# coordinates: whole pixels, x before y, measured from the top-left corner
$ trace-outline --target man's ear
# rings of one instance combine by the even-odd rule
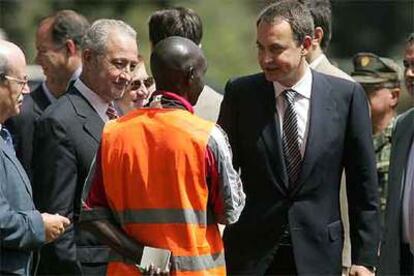
[[[303,42],[301,46],[301,54],[302,56],[306,56],[308,54],[310,47],[311,49],[312,43],[312,37],[308,36],[305,36],[303,40]]]
[[[189,85],[193,82],[195,75],[195,69],[191,66],[190,66],[187,71],[186,78],[187,85],[188,83]]]
[[[400,93],[400,88],[394,88],[390,90],[391,98],[391,107],[394,108],[398,105],[399,101]]]
[[[83,49],[81,56],[82,54],[82,63],[86,65],[87,64],[91,62],[94,57],[94,55],[91,49],[85,49],[84,51]]]
[[[324,36],[324,32],[322,28],[320,27],[316,27],[314,30],[314,34],[313,43],[317,43],[319,46],[320,44],[321,43]]]
[[[77,50],[77,48],[75,42],[71,39],[69,39],[65,41],[65,48],[67,52],[69,55],[70,56],[75,55]]]

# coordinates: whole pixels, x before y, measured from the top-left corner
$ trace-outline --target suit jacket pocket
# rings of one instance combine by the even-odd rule
[[[329,238],[331,242],[335,241],[342,237],[342,225],[340,220],[335,221],[327,225],[328,230]]]

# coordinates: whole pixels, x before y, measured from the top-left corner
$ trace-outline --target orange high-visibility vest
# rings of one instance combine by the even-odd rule
[[[216,223],[208,207],[208,186],[206,182],[205,159],[208,140],[214,124],[197,117],[186,110],[174,109],[140,109],[106,125],[103,132],[101,151],[102,168],[104,187],[108,202],[115,218],[127,234],[141,244],[172,250],[172,275],[226,275],[222,240]],[[139,273],[134,265],[115,261],[108,265],[108,275],[132,275]]]

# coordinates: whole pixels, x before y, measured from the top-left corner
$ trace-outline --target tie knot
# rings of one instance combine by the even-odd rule
[[[108,107],[106,113],[108,117],[110,120],[115,119],[119,117],[117,112],[112,102],[111,102]]]
[[[292,89],[288,89],[284,91],[284,93],[285,97],[289,104],[293,104],[294,102],[295,97],[297,93],[295,90]]]

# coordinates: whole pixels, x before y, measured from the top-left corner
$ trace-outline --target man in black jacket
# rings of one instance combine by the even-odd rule
[[[36,33],[36,47],[37,51],[36,62],[41,66],[46,77],[45,81],[29,94],[24,97],[21,113],[19,115],[8,120],[5,124],[12,134],[17,156],[31,179],[31,168],[33,144],[33,135],[36,121],[47,107],[65,93],[70,80],[75,79],[79,76],[81,69],[81,54],[80,45],[81,39],[89,26],[89,24],[85,17],[71,10],[61,10],[43,19],[40,23]]]
[[[363,275],[373,275],[372,271],[376,265],[379,239],[379,224],[377,179],[367,102],[361,86],[353,82],[322,74],[310,69],[305,59],[310,46],[314,28],[311,14],[297,1],[279,1],[264,10],[257,19],[257,37],[258,59],[263,72],[229,81],[227,85],[218,122],[228,134],[234,155],[233,159],[236,170],[240,170],[247,199],[245,208],[238,222],[226,228],[224,234],[227,269],[230,275],[295,274],[332,275],[341,274],[342,266],[343,228],[340,215],[339,196],[341,175],[344,167],[346,172],[349,209],[352,262],[351,273]]]

